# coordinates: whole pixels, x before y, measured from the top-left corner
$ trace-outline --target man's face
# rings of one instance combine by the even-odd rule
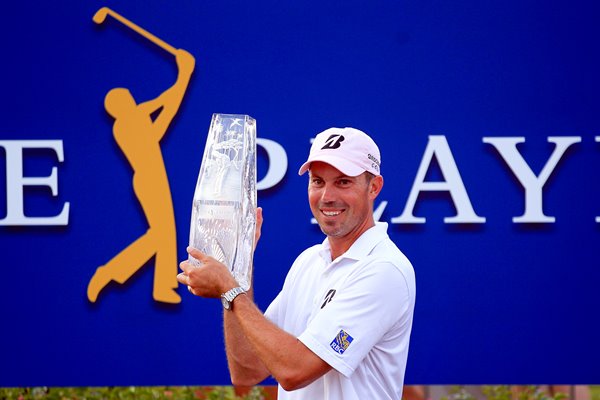
[[[372,203],[382,187],[377,185],[382,180],[378,176],[369,183],[365,174],[354,177],[347,176],[332,166],[322,162],[312,162],[309,172],[308,196],[311,210],[324,234],[331,238],[342,238],[355,239],[367,229],[373,225],[372,208]]]

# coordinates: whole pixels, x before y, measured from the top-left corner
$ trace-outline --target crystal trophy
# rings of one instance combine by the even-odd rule
[[[240,286],[248,290],[251,284],[253,251],[256,221],[256,123],[254,119],[246,115],[213,114],[194,195],[190,231],[190,245],[221,262],[227,266]],[[190,256],[190,263],[200,266],[199,261]]]

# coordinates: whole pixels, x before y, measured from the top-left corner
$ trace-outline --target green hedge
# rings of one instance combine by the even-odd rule
[[[29,388],[0,388],[0,399],[15,400],[121,400],[205,400],[270,400],[259,387],[252,388],[248,394],[241,397],[235,395],[233,387],[220,386],[208,388],[204,387],[184,386],[174,387],[155,387],[76,387],[54,388],[41,387]]]

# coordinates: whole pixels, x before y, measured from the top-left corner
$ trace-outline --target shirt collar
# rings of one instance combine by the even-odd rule
[[[384,222],[376,222],[375,226],[371,227],[366,231],[352,244],[350,248],[337,259],[338,260],[345,258],[356,260],[359,260],[367,256],[377,244],[387,237],[387,230],[388,224]],[[322,244],[322,248],[319,254],[326,262],[331,263],[331,250],[328,238],[325,238]]]

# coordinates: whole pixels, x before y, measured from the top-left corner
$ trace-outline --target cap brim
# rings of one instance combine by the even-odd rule
[[[337,169],[344,174],[352,177],[357,176],[361,174],[367,170],[343,158],[335,157],[331,155],[317,155],[309,158],[300,168],[298,172],[299,175],[303,175],[307,171],[310,169],[311,163],[318,161],[326,163],[332,166]]]

